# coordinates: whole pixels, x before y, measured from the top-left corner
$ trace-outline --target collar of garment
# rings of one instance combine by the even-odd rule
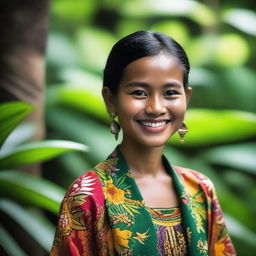
[[[157,248],[157,235],[151,217],[149,213],[134,179],[130,173],[129,168],[118,146],[108,157],[107,160],[103,162],[105,167],[103,168],[107,169],[106,176],[102,179],[104,193],[106,197],[106,202],[108,214],[113,229],[119,232],[124,231],[123,235],[129,237],[136,235],[137,239],[133,239],[133,251],[134,255],[158,255]],[[208,255],[207,232],[207,223],[206,218],[208,205],[203,191],[198,181],[193,181],[193,179],[187,179],[181,172],[180,167],[173,166],[168,162],[167,158],[163,155],[163,162],[166,169],[172,177],[175,188],[177,193],[182,214],[182,221],[186,239],[188,251],[188,255],[195,256]],[[116,216],[123,214],[127,217],[127,223],[119,226]]]

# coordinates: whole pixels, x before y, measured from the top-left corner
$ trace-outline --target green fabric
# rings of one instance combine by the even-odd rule
[[[129,189],[130,190],[129,199],[137,201],[141,203],[135,210],[132,215],[134,224],[129,227],[123,223],[113,224],[114,228],[119,228],[122,230],[130,230],[134,236],[137,232],[142,233],[148,232],[145,234],[149,237],[143,241],[143,244],[133,239],[128,245],[133,248],[134,255],[149,255],[156,256],[158,255],[157,246],[157,234],[150,214],[146,208],[141,194],[133,177],[129,173],[129,168],[121,152],[117,147],[115,151],[118,160],[115,166],[116,170],[112,171],[107,179],[112,180],[113,185],[124,190]],[[199,219],[203,222],[199,232],[197,226],[197,216],[194,211],[198,209],[201,211],[206,211],[206,205],[203,201],[202,204],[193,202],[193,198],[191,199],[185,188],[180,176],[170,164],[167,159],[163,157],[164,164],[169,174],[172,176],[182,212],[183,226],[185,233],[188,246],[188,255],[195,256],[204,255],[208,255],[207,245],[206,220]],[[110,216],[130,211],[129,207],[120,208],[118,213],[117,206],[106,200],[107,208]],[[106,160],[110,160],[114,157],[110,155]],[[204,192],[199,189],[198,194],[202,194]],[[125,187],[121,187],[123,183]]]
[[[91,170],[85,173],[72,183],[63,200],[60,209],[60,217],[51,252],[51,256],[73,255],[71,256],[86,255],[90,256],[99,255],[112,256],[116,255],[129,256],[151,256],[171,254],[170,245],[175,253],[182,256],[185,251],[181,249],[187,248],[187,256],[236,256],[232,242],[228,234],[223,216],[213,184],[206,176],[194,170],[170,165],[167,159],[163,156],[163,162],[172,179],[179,201],[183,227],[180,247],[173,245],[171,240],[157,234],[156,220],[153,221],[150,208],[146,207],[136,183],[129,170],[123,155],[118,148],[104,161]],[[160,188],[162,184],[154,184]]]

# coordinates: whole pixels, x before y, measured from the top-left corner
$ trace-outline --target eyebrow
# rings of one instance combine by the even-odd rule
[[[146,89],[150,88],[150,84],[149,84],[145,82],[134,81],[129,83],[124,87],[139,87],[146,88]],[[182,87],[180,83],[174,82],[170,82],[172,83],[167,83],[163,85],[164,90],[166,88],[172,87],[179,88],[181,88]]]

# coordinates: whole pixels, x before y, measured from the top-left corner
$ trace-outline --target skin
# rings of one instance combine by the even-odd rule
[[[178,205],[178,199],[173,185],[172,178],[165,169],[162,162],[162,155],[164,147],[167,141],[181,126],[183,122],[188,102],[193,91],[190,87],[185,90],[183,84],[183,70],[181,65],[175,57],[165,53],[161,53],[156,56],[144,57],[130,63],[124,70],[117,94],[113,95],[108,87],[104,87],[102,93],[109,113],[116,112],[120,125],[123,130],[123,140],[120,145],[120,149],[124,156],[144,200],[147,207],[173,207]],[[155,123],[160,121],[162,123],[160,127],[149,127],[145,125],[145,122]]]

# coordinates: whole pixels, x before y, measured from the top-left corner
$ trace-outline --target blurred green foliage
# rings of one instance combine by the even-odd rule
[[[18,125],[33,109],[32,105],[22,102],[11,102],[0,105],[0,115],[1,127],[0,140],[2,145],[0,153],[0,214],[1,218],[0,231],[0,244],[8,254],[17,256],[26,254],[22,247],[23,243],[19,244],[15,239],[11,231],[11,223],[15,223],[15,234],[20,228],[24,236],[28,235],[42,248],[48,253],[52,243],[54,232],[54,225],[44,216],[38,212],[32,211],[31,207],[36,207],[39,209],[44,209],[56,215],[58,212],[60,202],[65,194],[65,190],[61,187],[45,179],[32,176],[23,172],[14,170],[29,163],[42,162],[62,154],[66,152],[77,151],[87,151],[87,146],[73,142],[61,140],[53,140],[34,142],[25,142],[34,135],[35,130],[32,125],[26,124]],[[27,254],[31,255],[32,251],[27,250]]]
[[[87,145],[90,150],[85,153],[73,152],[63,155],[45,164],[43,170],[44,179],[40,179],[42,189],[36,190],[27,176],[15,185],[24,195],[30,191],[34,197],[26,201],[12,193],[11,199],[22,204],[21,206],[7,200],[0,202],[0,208],[13,207],[24,214],[24,222],[29,216],[39,222],[37,232],[31,234],[28,229],[24,229],[39,245],[47,251],[50,245],[49,241],[43,245],[37,238],[41,231],[38,216],[34,217],[35,213],[21,207],[34,205],[53,213],[56,221],[57,204],[62,198],[44,194],[44,190],[49,186],[50,191],[54,191],[52,181],[58,185],[56,195],[61,195],[73,180],[102,160],[112,151],[116,144],[108,129],[109,119],[101,96],[102,80],[102,72],[108,54],[115,41],[132,32],[143,29],[159,31],[174,37],[185,49],[188,54],[191,64],[190,84],[193,88],[193,95],[186,118],[190,130],[183,145],[179,144],[177,136],[172,137],[164,152],[173,164],[193,168],[206,174],[212,179],[216,187],[229,230],[232,236],[238,255],[253,256],[256,250],[256,225],[254,219],[256,212],[256,163],[255,159],[256,145],[254,141],[256,136],[256,115],[255,111],[256,81],[255,65],[256,51],[255,44],[256,26],[256,3],[249,1],[227,1],[207,0],[203,1],[183,0],[77,0],[73,1],[63,0],[52,0],[47,60],[47,76],[46,119],[49,139],[67,139]],[[1,183],[16,182],[14,171],[3,171],[0,177]],[[7,241],[13,241],[6,231],[0,227],[0,232]],[[35,204],[45,197],[49,197],[49,204]],[[48,232],[53,236],[53,226],[52,222]],[[18,250],[21,245],[16,244],[13,248]],[[19,216],[10,216],[18,221]]]

